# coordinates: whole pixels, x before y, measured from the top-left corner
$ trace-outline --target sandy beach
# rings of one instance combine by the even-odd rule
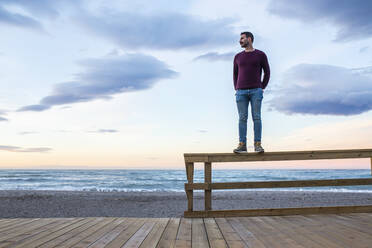
[[[62,191],[10,190],[4,190],[0,192],[0,218],[4,218],[29,217],[33,218],[58,217],[95,217],[102,216],[106,217],[110,216],[125,217],[180,217],[186,209],[187,203],[185,193],[181,192],[106,192]],[[213,209],[239,209],[262,208],[296,207],[313,206],[333,206],[340,205],[344,206],[357,205],[372,205],[372,193],[333,192],[275,191],[252,191],[218,192],[213,192],[213,200],[212,205]],[[203,210],[204,202],[203,192],[196,192],[194,195],[194,206],[195,210]]]

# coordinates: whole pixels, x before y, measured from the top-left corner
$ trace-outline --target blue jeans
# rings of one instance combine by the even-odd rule
[[[251,104],[251,112],[254,125],[254,142],[261,141],[262,130],[261,115],[261,105],[263,97],[263,90],[260,88],[255,88],[253,89],[238,89],[236,92],[236,99],[239,117],[239,141],[246,143],[247,130],[248,108],[250,102]]]

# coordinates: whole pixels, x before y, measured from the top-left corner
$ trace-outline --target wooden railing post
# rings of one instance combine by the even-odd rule
[[[194,171],[194,163],[190,162],[186,162],[185,164],[186,168],[187,179],[189,184],[191,183],[191,184],[193,183]],[[188,203],[188,211],[193,211],[193,191],[192,189],[190,190],[186,190],[186,192]]]
[[[210,184],[212,180],[212,171],[211,162],[205,162],[204,167],[204,175],[205,181],[203,181],[207,184]],[[213,191],[209,188],[205,190],[205,210],[207,211],[212,209],[212,204],[211,191]]]

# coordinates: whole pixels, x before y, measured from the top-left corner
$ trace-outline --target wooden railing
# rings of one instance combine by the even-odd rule
[[[330,150],[308,151],[280,152],[266,152],[262,154],[252,153],[239,154],[229,153],[188,153],[184,154],[186,169],[188,183],[184,184],[188,202],[188,210],[184,212],[184,217],[213,217],[273,215],[303,214],[326,213],[365,212],[372,212],[372,206],[346,206],[324,207],[290,208],[266,209],[228,210],[212,210],[212,190],[231,189],[274,188],[301,187],[345,186],[364,185],[372,185],[372,178],[335,179],[329,180],[309,180],[287,181],[238,182],[232,182],[212,183],[212,163],[221,162],[273,161],[298,160],[335,159],[370,158],[371,174],[372,172],[372,149],[360,149],[356,150]],[[205,211],[194,211],[193,206],[193,190],[204,190],[205,206]],[[204,183],[193,183],[194,173],[194,163],[204,163]]]

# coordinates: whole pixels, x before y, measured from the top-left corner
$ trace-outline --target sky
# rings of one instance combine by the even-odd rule
[[[219,1],[205,0],[171,1],[120,0],[106,1],[62,0],[58,1],[38,0],[0,0],[0,169],[36,168],[53,169],[184,169],[183,153],[230,152],[238,145],[238,117],[235,100],[232,71],[234,55],[242,50],[239,44],[240,32],[251,31],[255,37],[253,46],[267,54],[271,70],[269,85],[265,90],[262,111],[263,133],[262,143],[266,151],[283,151],[372,148],[372,20],[369,15],[372,11],[372,2],[361,0],[350,1],[344,0],[241,0]],[[226,164],[217,165],[216,168],[341,168],[369,168],[370,164],[367,159],[352,160],[273,162]],[[248,150],[253,151],[253,126],[250,117],[248,123]]]

